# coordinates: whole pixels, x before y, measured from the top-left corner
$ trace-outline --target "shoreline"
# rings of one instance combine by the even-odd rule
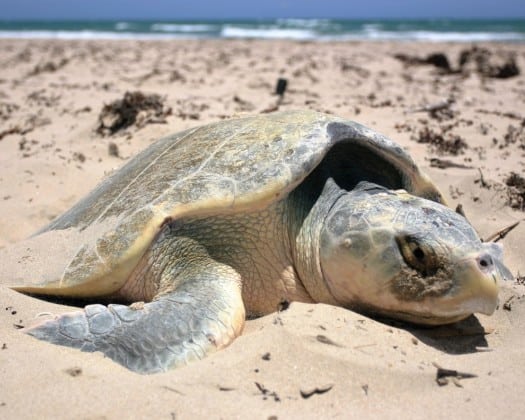
[[[83,39],[118,38],[142,38],[201,39],[256,40],[267,39],[276,41],[295,40],[322,40],[326,41],[379,40],[396,42],[404,40],[411,41],[428,41],[445,42],[449,41],[480,42],[493,40],[507,42],[515,40],[525,42],[525,19],[508,18],[488,19],[442,18],[438,19],[359,19],[323,18],[275,18],[249,19],[159,19],[127,20],[61,20],[39,21],[8,20],[0,21],[0,36],[12,31],[22,35],[32,35]]]
[[[437,45],[455,44],[460,45],[476,44],[519,46],[525,45],[525,33],[523,39],[494,39],[476,38],[463,40],[454,38],[448,39],[399,39],[379,38],[375,39],[354,37],[337,39],[309,38],[302,39],[271,37],[218,37],[174,36],[166,34],[137,34],[133,33],[116,35],[112,33],[95,33],[84,36],[79,35],[75,32],[64,31],[59,34],[54,34],[44,31],[36,31],[38,35],[30,33],[13,36],[8,35],[9,31],[0,32],[0,41],[30,41],[37,42],[41,41],[64,42],[72,41],[87,42],[181,42],[203,41],[208,42],[218,41],[233,42],[237,41],[244,42],[268,42],[272,43],[281,42],[330,44],[347,43],[367,43],[374,44],[379,43]]]

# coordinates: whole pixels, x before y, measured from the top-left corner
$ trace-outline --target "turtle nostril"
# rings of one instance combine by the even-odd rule
[[[478,262],[479,265],[482,270],[486,271],[492,268],[493,264],[493,261],[491,256],[486,254],[479,257]]]

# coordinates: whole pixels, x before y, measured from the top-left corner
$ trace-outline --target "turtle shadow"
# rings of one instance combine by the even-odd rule
[[[73,297],[69,297],[49,295],[45,295],[29,293],[23,293],[32,298],[48,302],[59,305],[68,306],[74,308],[83,309],[85,306],[93,304],[101,304],[105,305],[112,304],[130,304],[122,299],[106,297],[82,298]]]
[[[476,316],[472,315],[464,320],[452,324],[440,326],[426,327],[394,321],[381,320],[387,324],[406,330],[423,343],[447,354],[466,354],[479,352],[490,348],[486,338],[487,332]]]
[[[440,326],[422,326],[405,322],[379,317],[372,317],[377,321],[387,325],[407,331],[420,341],[425,344],[443,352],[450,354],[466,354],[479,352],[489,348],[485,335],[488,333],[478,319],[473,314],[464,320],[451,324]],[[112,303],[127,304],[119,299],[104,298],[88,299],[84,299],[43,295],[37,295],[29,294],[29,296],[42,300],[57,304],[64,305],[81,309],[87,305],[97,303],[106,305]],[[285,301],[281,310],[286,310],[289,304]]]

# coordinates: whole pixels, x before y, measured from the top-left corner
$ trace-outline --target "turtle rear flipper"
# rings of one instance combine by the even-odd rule
[[[193,276],[189,265],[183,272],[183,282],[173,291],[162,294],[154,301],[140,305],[89,305],[80,311],[64,314],[53,319],[44,321],[27,329],[27,333],[39,339],[89,352],[100,351],[110,358],[132,370],[141,373],[154,373],[185,364],[191,360],[204,358],[208,354],[226,346],[240,335],[244,324],[245,314],[239,282],[234,271],[229,267],[214,262],[202,267]]]

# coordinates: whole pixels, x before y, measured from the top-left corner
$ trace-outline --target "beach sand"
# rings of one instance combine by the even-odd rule
[[[341,42],[337,43],[237,40],[147,41],[99,41],[3,40],[0,44],[0,248],[29,236],[76,202],[108,174],[159,137],[193,126],[236,116],[279,110],[309,108],[355,120],[384,134],[401,144],[440,187],[452,208],[460,204],[482,238],[524,218],[525,177],[525,44],[478,44],[475,51],[470,44]],[[69,307],[21,295],[1,285],[8,282],[0,273],[0,419],[46,418],[63,419],[142,418],[378,418],[522,418],[525,403],[522,391],[525,387],[525,290],[518,281],[502,285],[500,305],[493,316],[477,316],[451,326],[429,329],[388,324],[332,306],[292,303],[287,310],[248,322],[244,334],[226,349],[194,364],[162,374],[143,376],[130,372],[105,357],[43,343],[19,332],[19,327],[31,324],[37,314],[66,312]],[[140,112],[138,123],[109,135],[96,132],[103,107],[124,97],[126,91],[160,95],[157,110]],[[502,239],[507,264],[514,274],[525,273],[524,222]],[[445,386],[436,383],[437,366],[476,376],[471,378],[450,378]],[[274,93],[277,78],[287,78],[288,88],[281,103]],[[452,70],[437,66],[444,60],[425,60],[433,53],[445,53]],[[522,74],[507,78],[493,77],[512,74],[512,59]],[[437,108],[432,113],[421,109],[426,106]],[[105,127],[115,122],[105,116]],[[438,109],[445,99],[451,103]],[[458,65],[461,54],[466,63]],[[14,262],[0,261],[3,267]]]

